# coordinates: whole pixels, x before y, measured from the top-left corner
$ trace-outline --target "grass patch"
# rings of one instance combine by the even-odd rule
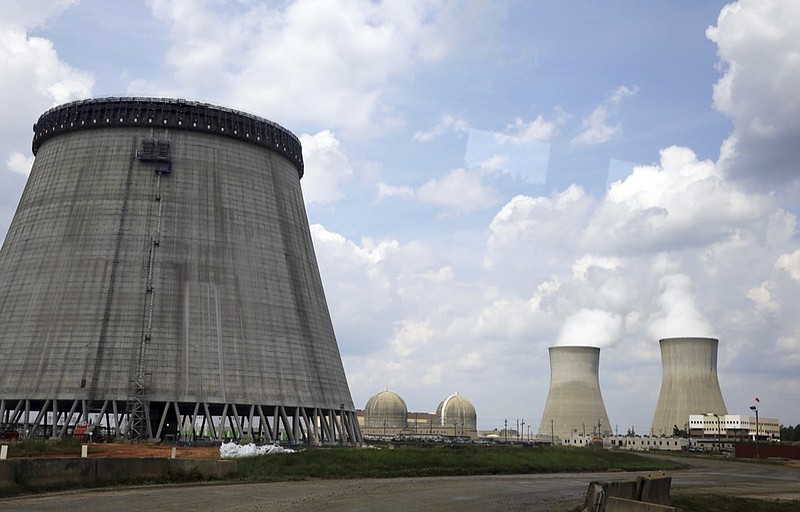
[[[52,440],[54,441],[38,438],[32,438],[8,443],[8,457],[21,457],[28,456],[33,457],[49,455],[71,455],[80,456],[81,452],[81,443],[66,439]]]
[[[516,474],[605,471],[611,469],[628,471],[673,470],[688,467],[679,463],[651,459],[628,452],[581,448],[561,447],[535,448],[531,447],[454,445],[428,447],[403,446],[392,449],[326,448],[309,449],[296,454],[276,455],[239,459],[237,463],[237,477],[244,480],[275,481],[310,479],[376,478]]]
[[[682,508],[686,512],[795,512],[800,509],[800,501],[795,500],[790,501],[765,500],[713,495],[702,495],[676,494],[671,497],[673,506]]]

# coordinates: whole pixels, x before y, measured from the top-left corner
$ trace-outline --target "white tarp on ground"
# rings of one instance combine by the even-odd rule
[[[278,445],[269,445],[257,446],[253,444],[240,445],[231,441],[230,443],[222,443],[220,447],[220,458],[225,459],[257,456],[270,454],[287,453],[295,453],[295,450],[282,447]]]

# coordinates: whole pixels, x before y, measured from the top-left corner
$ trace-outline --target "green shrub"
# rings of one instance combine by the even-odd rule
[[[669,470],[687,467],[681,464],[650,459],[633,453],[570,447],[526,448],[511,446],[436,445],[428,447],[403,446],[391,449],[337,448],[315,448],[292,454],[281,454],[239,459],[237,474],[240,479],[265,481],[293,480],[311,478],[379,478],[429,476],[446,476],[603,471],[614,468],[629,471]]]

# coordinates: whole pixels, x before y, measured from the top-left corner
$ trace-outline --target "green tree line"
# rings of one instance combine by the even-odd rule
[[[780,425],[780,437],[781,441],[786,442],[800,442],[800,424],[794,426],[788,426]]]

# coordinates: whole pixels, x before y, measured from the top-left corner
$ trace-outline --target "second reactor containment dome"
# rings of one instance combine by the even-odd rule
[[[147,98],[107,98],[79,101],[56,107],[43,114],[34,127],[33,151],[36,156],[26,187],[0,252],[0,420],[54,436],[63,436],[79,418],[90,417],[131,438],[162,438],[188,431],[195,435],[317,443],[362,441],[315,257],[300,182],[304,169],[300,142],[291,132],[266,119],[226,108],[182,100]]]
[[[446,427],[455,427],[464,431],[477,429],[477,413],[473,404],[467,399],[456,392],[443,400],[438,406],[436,412],[436,422],[437,426]]]

